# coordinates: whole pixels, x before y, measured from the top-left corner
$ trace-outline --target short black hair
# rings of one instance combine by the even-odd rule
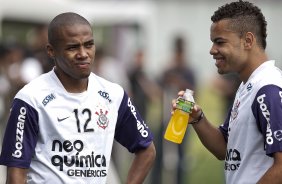
[[[65,12],[67,13],[62,13],[53,18],[53,19],[50,23],[48,29],[48,41],[51,45],[55,46],[56,44],[58,33],[59,28],[66,26],[69,26],[77,24],[88,25],[91,27],[90,23],[83,17],[80,15],[76,13],[70,12]]]
[[[265,49],[266,47],[267,27],[267,23],[264,16],[259,8],[250,2],[240,0],[238,1],[229,3],[222,6],[217,9],[214,13],[211,18],[212,22],[214,23],[219,21],[223,19],[230,19],[230,28],[231,28],[237,32],[238,32],[240,36],[242,36],[247,32],[251,32],[256,36],[258,44],[261,48]]]

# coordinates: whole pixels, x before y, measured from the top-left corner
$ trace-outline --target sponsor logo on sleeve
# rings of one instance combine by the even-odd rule
[[[137,128],[141,135],[141,136],[145,138],[148,137],[148,133],[149,134],[147,130],[148,128],[148,126],[143,122],[145,121],[141,122],[140,121],[139,119],[138,121],[137,113],[135,107],[132,103],[129,97],[128,99],[128,106],[130,109],[136,120],[137,124]]]
[[[13,157],[20,158],[22,155],[23,144],[24,128],[26,117],[26,115],[27,111],[25,107],[21,107],[19,112],[20,112],[18,119],[16,131],[16,140],[15,147],[16,149],[12,154]]]
[[[278,130],[274,132],[274,137],[279,141],[281,141],[282,139],[282,130]]]
[[[257,97],[257,102],[259,103],[261,111],[267,122],[266,137],[266,143],[270,145],[274,144],[273,143],[272,132],[270,122],[270,113],[267,106],[264,102],[264,98],[267,96],[264,94],[261,95]]]

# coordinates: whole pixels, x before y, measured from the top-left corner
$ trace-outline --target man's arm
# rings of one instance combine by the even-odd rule
[[[153,142],[147,148],[143,150],[139,150],[139,151],[135,153],[135,157],[129,171],[126,184],[142,184],[146,177],[152,166],[156,156],[156,151]]]
[[[274,158],[274,162],[273,164],[263,176],[258,182],[258,184],[270,184],[268,183],[275,184],[281,184],[282,182],[282,152],[275,152],[273,158]]]
[[[7,167],[7,175],[6,184],[26,184],[27,175],[28,169],[19,168],[13,167]]]
[[[224,137],[218,128],[214,127],[204,116],[200,121],[192,125],[202,143],[214,156],[220,160],[224,160],[225,158],[227,146],[227,144],[224,138]]]

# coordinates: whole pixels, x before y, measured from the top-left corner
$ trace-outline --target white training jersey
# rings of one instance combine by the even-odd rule
[[[274,66],[274,61],[267,61],[258,67],[251,75],[246,83],[242,83],[237,91],[233,106],[226,121],[220,128],[227,142],[227,151],[225,161],[225,168],[226,184],[255,184],[273,164],[273,153],[282,151],[282,77],[281,72],[278,68]]]
[[[10,117],[7,126],[0,158],[0,164],[12,167],[29,168],[28,179],[28,184],[37,184],[41,183],[48,184],[79,184],[87,183],[96,184],[102,184],[106,183],[112,148],[113,140],[116,140],[132,152],[145,148],[152,142],[152,134],[131,102],[131,100],[120,86],[105,80],[92,73],[89,77],[88,87],[87,91],[77,94],[68,93],[52,70],[27,84],[15,97],[12,105]]]

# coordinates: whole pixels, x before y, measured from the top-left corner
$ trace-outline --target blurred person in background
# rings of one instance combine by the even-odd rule
[[[8,64],[8,62],[6,58],[8,50],[7,51],[6,45],[1,43],[0,46],[0,147],[2,147],[3,137],[4,132],[9,112],[8,104],[7,106],[7,101],[11,87],[12,87],[7,75],[5,74],[8,72],[6,72]],[[5,183],[6,171],[6,169],[2,166],[0,166],[0,183]]]
[[[36,26],[27,33],[28,49],[27,53],[28,52],[31,58],[33,58],[39,62],[41,65],[42,74],[43,73],[49,72],[54,66],[54,62],[52,62],[51,58],[47,55],[45,47],[48,42],[48,26],[44,24],[39,24],[41,25]]]
[[[22,63],[25,58],[25,51],[21,45],[22,44],[20,44],[16,42],[12,42],[14,43],[5,44],[7,51],[5,57],[6,63],[4,72],[8,79],[11,85],[11,89],[10,89],[8,98],[6,99],[8,100],[7,104],[11,104],[11,101],[16,93],[18,92],[18,90],[22,88],[26,83],[23,79],[21,73],[21,69]]]
[[[114,57],[108,55],[103,47],[97,47],[95,54],[95,61],[92,67],[92,71],[96,74],[112,82],[114,82],[122,86],[129,95],[131,92],[130,85],[126,70],[124,68],[122,64],[119,60]],[[117,75],[117,71],[119,72]]]
[[[25,48],[20,44],[16,42],[12,42],[8,44],[4,42],[5,51],[5,55],[2,60],[3,64],[2,66],[3,70],[1,71],[2,75],[5,75],[9,82],[11,87],[10,87],[8,95],[6,98],[8,106],[10,106],[11,102],[15,95],[22,87],[33,79],[39,76],[43,71],[42,72],[42,67],[40,63],[36,58],[29,56],[27,49],[23,49]]]
[[[157,150],[161,150],[161,146],[162,132],[160,132],[160,128],[161,124],[151,123],[150,122],[161,122],[161,105],[162,90],[158,83],[148,76],[145,71],[145,58],[146,58],[144,50],[140,48],[136,50],[131,61],[130,66],[128,70],[128,74],[131,87],[131,94],[133,101],[141,115],[145,118],[145,120],[148,124],[153,132],[155,136],[155,145]],[[156,159],[151,175],[151,179],[149,183],[163,183],[161,182],[162,160],[162,151],[157,152]]]
[[[8,64],[7,55],[8,51],[5,45],[1,43],[0,48],[0,87],[1,85],[0,92],[0,125],[3,127],[5,120],[6,122],[6,118],[9,111],[9,108],[7,108],[7,104],[6,106],[8,96],[11,89],[11,84],[9,79],[8,78],[6,70],[7,70]],[[1,139],[2,137],[2,132],[3,128],[2,129],[1,127]]]
[[[165,123],[164,127],[167,127],[167,123],[169,122],[171,109],[170,109],[168,104],[178,91],[187,88],[195,91],[196,87],[196,80],[195,75],[193,69],[189,66],[189,62],[187,58],[186,47],[187,46],[185,40],[182,36],[178,36],[174,38],[173,47],[173,57],[169,64],[168,68],[163,72],[161,79],[161,84],[163,91],[163,109],[164,107],[163,116],[163,120]],[[164,158],[164,166],[170,173],[174,173],[175,178],[172,180],[179,184],[184,183],[184,176],[188,176],[186,171],[188,167],[186,154],[185,153],[188,144],[187,139],[184,139],[182,144],[176,145],[166,141],[164,143]],[[176,164],[174,167],[173,163],[176,159]]]
[[[229,112],[225,122],[218,128],[214,127],[204,115],[203,111],[199,105],[195,105],[189,120],[202,143],[214,156],[220,160],[225,160],[224,168],[225,172],[225,179],[227,184],[255,183],[262,184],[275,184],[282,183],[282,144],[281,140],[282,126],[282,73],[275,65],[275,60],[269,60],[266,51],[267,23],[264,16],[259,8],[250,2],[240,0],[235,2],[228,3],[218,8],[211,17],[212,22],[210,32],[210,38],[213,43],[210,53],[216,61],[215,62],[219,74],[237,73],[242,82],[238,88],[232,108]],[[176,100],[173,100],[172,105],[175,110]],[[184,90],[178,93],[178,95],[183,95]]]
[[[129,70],[128,73],[129,80],[131,88],[131,94],[138,109],[141,115],[146,118],[147,116],[149,103],[156,100],[161,97],[161,89],[158,85],[158,84],[148,77],[144,70],[144,61],[145,63],[144,56],[145,52],[141,49],[140,49],[135,52],[131,65],[132,64],[133,64]]]
[[[91,65],[94,61],[95,48],[92,29],[88,21],[78,14],[69,12],[57,15],[49,24],[47,52],[56,64],[53,70],[33,80],[23,87],[16,95],[13,101],[3,143],[0,159],[0,165],[7,165],[7,183],[105,183],[108,175],[108,168],[114,139],[136,155],[129,170],[126,183],[142,183],[152,166],[155,156],[155,151],[152,134],[122,87],[97,76],[91,72]]]

